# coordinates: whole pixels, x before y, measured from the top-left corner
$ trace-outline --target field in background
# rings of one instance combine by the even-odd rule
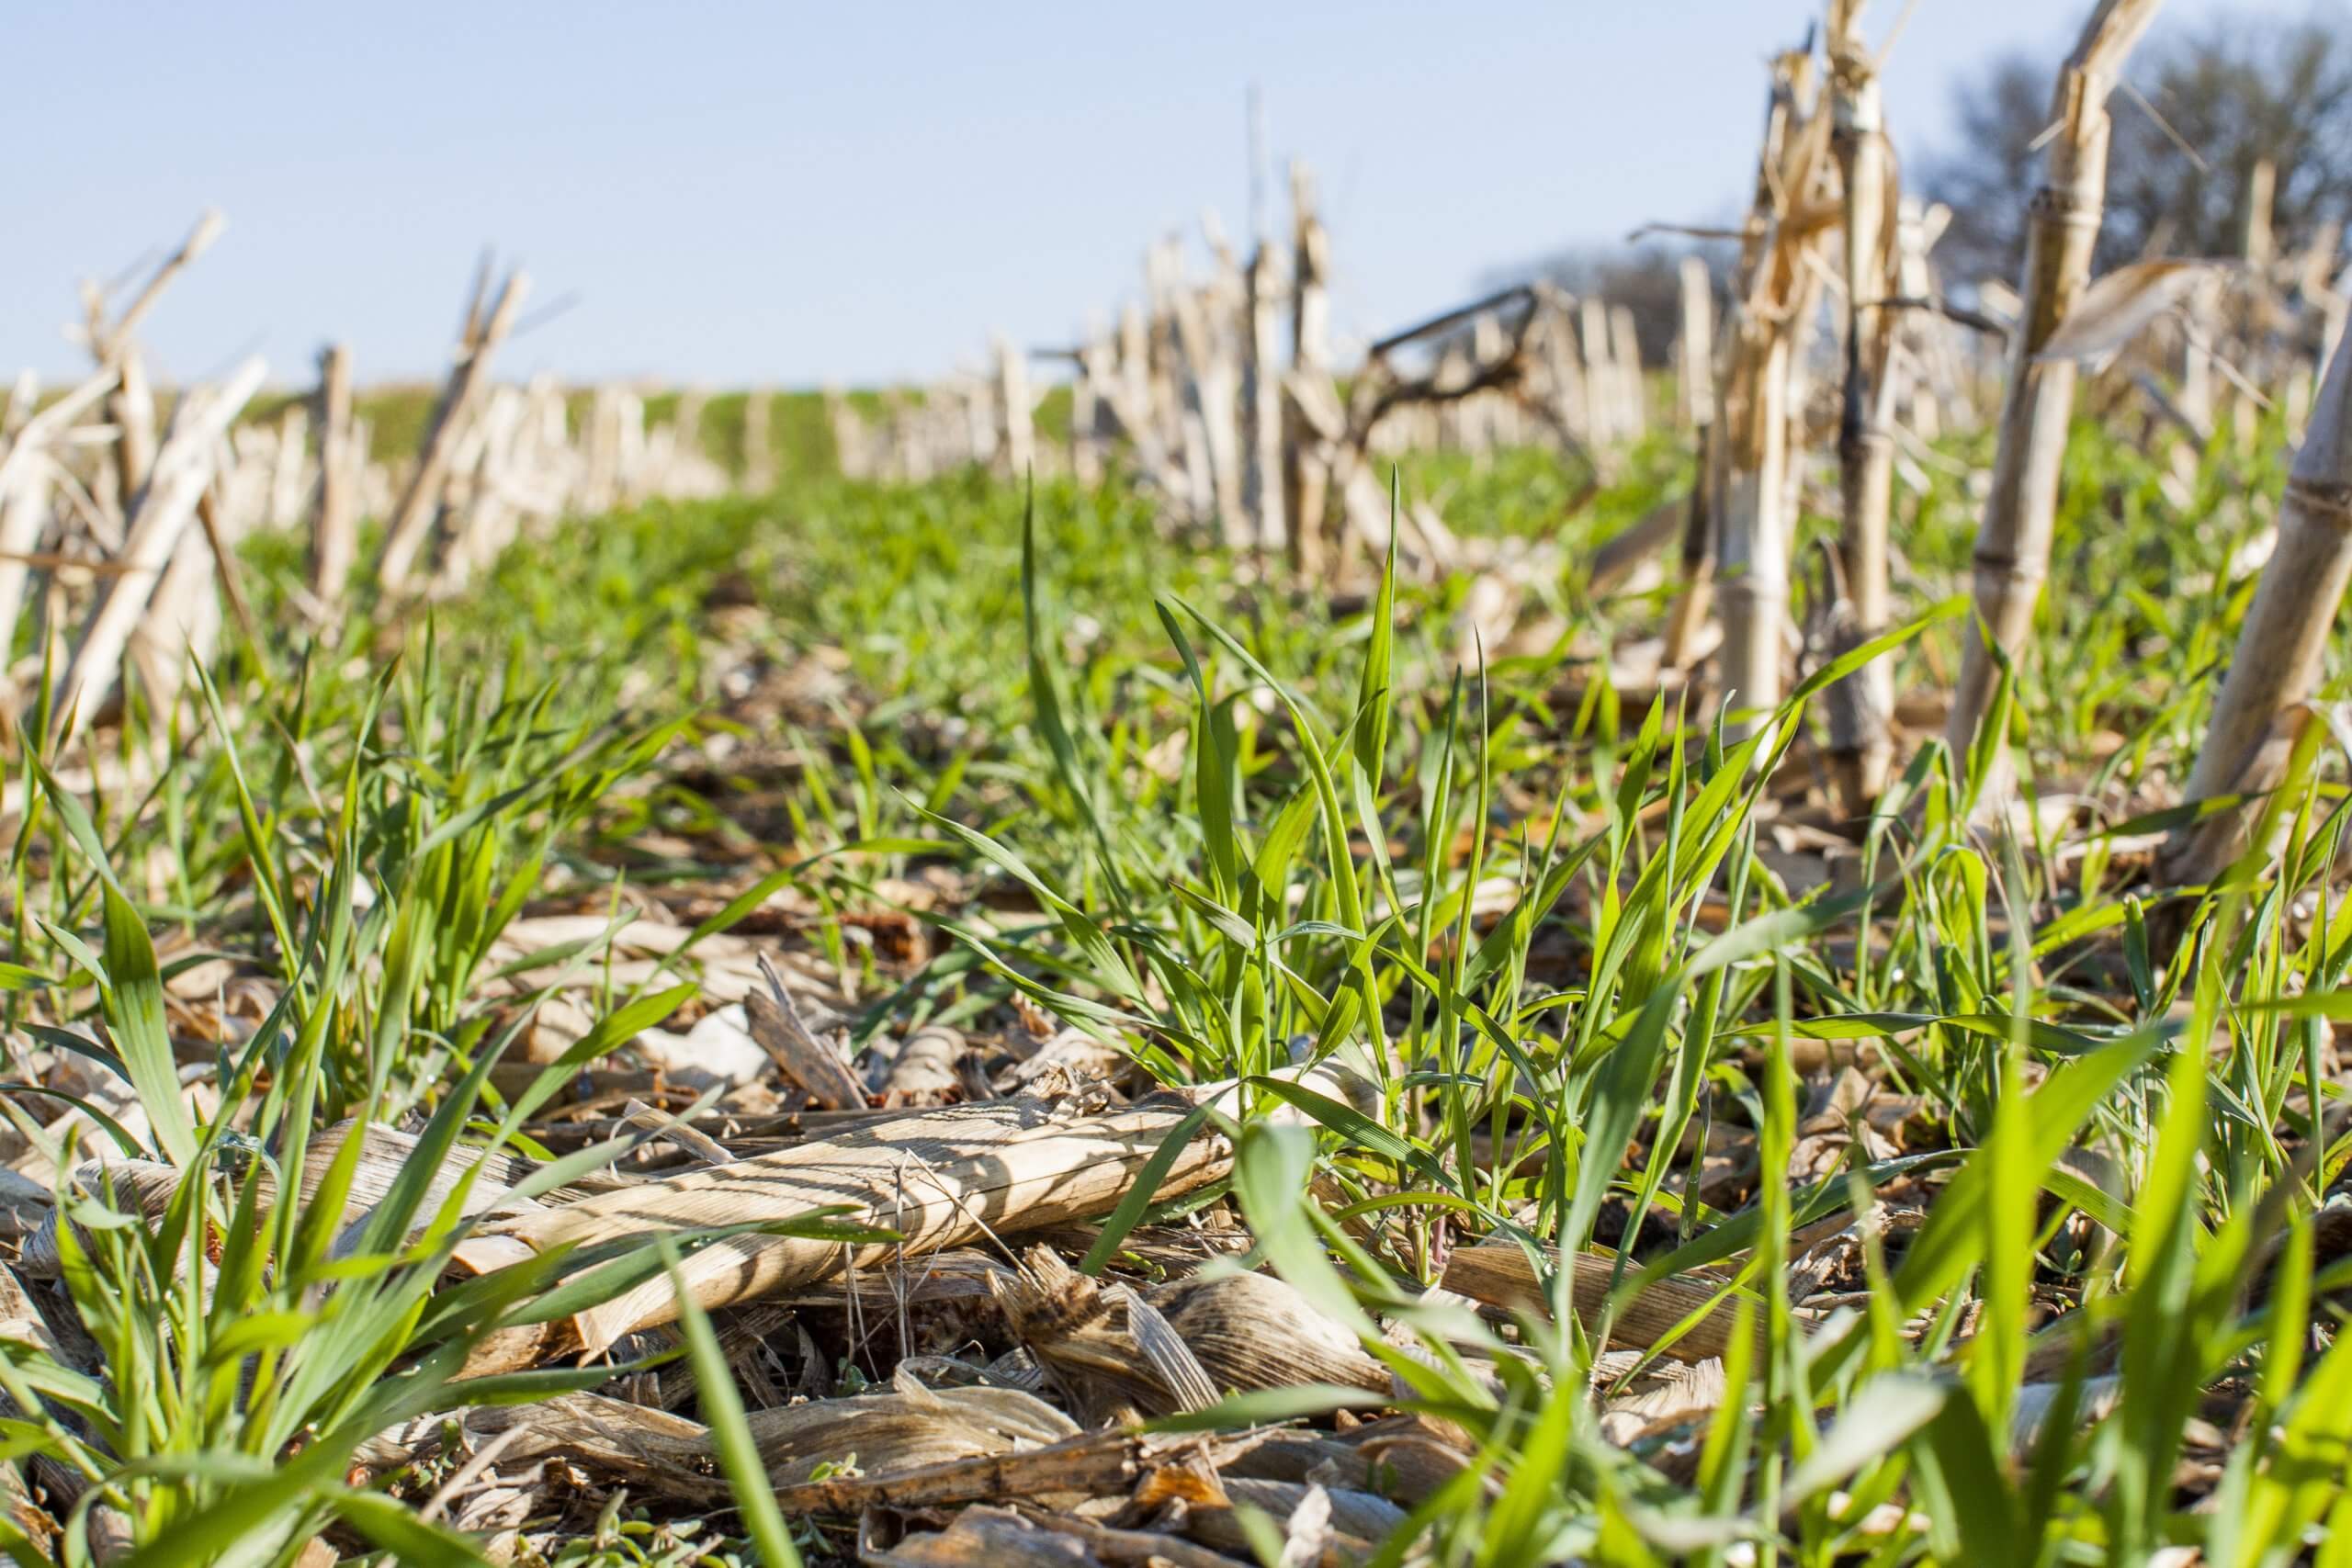
[[[774,454],[785,471],[802,476],[836,476],[841,469],[823,394],[814,391],[762,393],[771,402]],[[403,387],[372,387],[356,395],[354,412],[370,427],[370,457],[388,462],[414,457],[441,392],[438,388],[419,384]],[[705,402],[701,446],[731,475],[740,478],[745,469],[744,410],[750,392],[718,392]],[[309,395],[289,393],[256,398],[245,416],[246,423],[270,424]],[[670,390],[651,393],[645,400],[645,415],[650,422],[667,422],[676,415],[682,393]],[[1067,430],[1067,394],[1043,400],[1038,412],[1042,428]],[[881,404],[878,393],[853,390],[843,395],[848,404],[865,413],[878,412]],[[573,392],[567,399],[573,420],[583,419],[594,399],[589,392]]]

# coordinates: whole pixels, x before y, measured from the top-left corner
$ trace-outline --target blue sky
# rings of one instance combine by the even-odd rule
[[[1812,0],[1568,0],[1542,4],[802,6],[775,4],[65,5],[28,3],[11,17],[0,105],[9,130],[8,236],[0,248],[0,367],[70,375],[82,361],[64,336],[79,277],[117,276],[216,205],[231,228],[159,310],[146,336],[166,377],[198,376],[258,349],[280,382],[302,382],[322,340],[349,341],[363,380],[430,373],[445,353],[476,254],[490,243],[530,267],[537,303],[576,294],[577,305],[516,343],[507,367],[582,377],[652,374],[718,386],[929,377],[980,352],[991,329],[1054,343],[1136,288],[1146,243],[1214,207],[1237,233],[1248,225],[1244,87],[1261,89],[1272,150],[1316,164],[1334,236],[1338,328],[1364,336],[1455,301],[1498,266],[1655,220],[1704,220],[1730,209],[1748,175],[1769,51],[1803,35]],[[1919,0],[1888,69],[1889,116],[1900,146],[1917,146],[1946,128],[1950,76],[2011,42],[2060,56],[2089,0]],[[2209,17],[2222,0],[2170,0],[2168,23]],[[1904,0],[1875,0],[1869,27],[1883,34]]]

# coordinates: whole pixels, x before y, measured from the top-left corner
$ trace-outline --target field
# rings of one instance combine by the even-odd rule
[[[1154,1210],[1139,1201],[1045,1240],[1139,1288],[1228,1254],[1294,1286],[1280,1302],[1388,1391],[1276,1382],[1193,1410],[1152,1377],[1120,1382],[1038,1355],[1061,1401],[1154,1417],[1124,1462],[1193,1471],[1267,1421],[1306,1419],[1234,1495],[1242,1540],[1312,1538],[1500,1561],[1641,1560],[1692,1550],[2018,1562],[2090,1544],[2290,1540],[2341,1485],[2339,1359],[2317,1354],[2348,1276],[2340,1230],[2305,1217],[2343,1168],[2341,1119],[2315,1128],[2311,1075],[2340,1095],[2329,1021],[2347,947],[2324,885],[2342,818],[2317,784],[2291,802],[2284,870],[2189,902],[2191,920],[2137,869],[2151,823],[2127,819],[2193,739],[2193,694],[2243,606],[2225,535],[2176,526],[2147,460],[2083,426],[2059,560],[2104,594],[2053,597],[2040,635],[2081,655],[2028,668],[2017,708],[2041,798],[2071,802],[2039,843],[1966,836],[1970,773],[1931,750],[1858,845],[1804,825],[1814,746],[1797,724],[1777,761],[1690,726],[1672,697],[1627,704],[1585,656],[1657,618],[1658,594],[1589,594],[1570,567],[1548,647],[1460,665],[1456,583],[1333,607],[1169,542],[1120,489],[1021,491],[974,474],[911,490],[817,481],[769,496],[583,519],[374,652],[267,639],[224,657],[173,766],[151,784],[80,794],[24,767],[33,813],[12,858],[16,1004],[98,1021],[147,1107],[136,1134],[90,1110],[85,1136],[153,1140],[222,1182],[183,1182],[152,1237],[92,1193],[50,1243],[111,1377],[13,1356],[21,1454],[89,1478],[71,1529],[119,1507],[145,1561],[198,1561],[208,1538],[268,1561],[336,1519],[331,1540],[466,1555],[458,1529],[523,1492],[516,1529],[565,1562],[725,1561],[761,1517],[722,1504],[728,1435],[776,1430],[709,1393],[718,1344],[767,1359],[750,1381],[767,1396],[883,1389],[919,1353],[981,1365],[1015,1343],[914,1262],[869,1298],[795,1306],[801,1333],[731,1341],[685,1319],[687,1362],[450,1381],[484,1340],[661,1267],[637,1252],[582,1276],[436,1292],[458,1205],[405,1248],[393,1228],[335,1257],[333,1194],[273,1208],[271,1180],[346,1114],[419,1126],[427,1148],[496,1137],[556,1164],[528,1185],[674,1165],[692,1149],[600,1142],[633,1095],[728,1139],[777,1125],[626,1060],[631,1034],[706,1013],[702,981],[756,945],[865,1050],[957,1030],[965,1095],[1049,1041],[1130,1089],[1228,1081],[1232,1170]],[[560,1407],[636,1377],[670,1388],[716,1430],[701,1461],[649,1466],[560,1424],[496,1453],[426,1524],[413,1510],[506,1425],[462,1408]],[[803,1552],[846,1554],[874,1448],[848,1427],[837,1451],[771,1459]],[[1947,599],[1969,542],[1964,498],[1928,495],[1914,540],[1927,626],[1901,655],[1932,671],[1957,656]],[[1568,560],[1587,559],[1675,473],[1668,454],[1556,528]],[[571,999],[596,1025],[556,1054],[535,1048],[533,1004]],[[2274,442],[2211,467],[2215,488],[2258,494],[2277,479]],[[174,1127],[158,1078],[178,1061],[224,1087]],[[1334,1517],[1303,1525],[1279,1478],[1322,1463]],[[1553,460],[1525,455],[1459,481],[1541,495]],[[1020,1266],[1029,1236],[952,1254],[967,1280]],[[431,1413],[416,1453],[375,1469],[379,1434]],[[509,931],[582,931],[525,959]],[[1609,1261],[1538,1283],[1564,1252]],[[392,1192],[421,1219],[440,1194]]]
[[[2334,622],[2352,556],[2352,371],[2338,236],[2278,255],[2265,225],[2234,263],[2132,261],[2094,280],[2061,215],[2103,156],[2102,100],[2152,5],[2109,0],[2062,74],[2019,288],[1950,308],[1921,230],[1858,134],[1877,114],[1853,6],[1833,4],[1827,52],[1778,61],[1756,201],[1727,268],[1686,264],[1674,353],[1648,357],[1629,310],[1532,284],[1375,343],[1342,375],[1315,339],[1324,261],[1310,180],[1287,258],[1265,242],[1206,282],[1155,251],[1152,310],[1071,351],[1001,352],[994,371],[929,387],[818,395],[495,385],[489,368],[528,287],[484,264],[447,388],[176,389],[158,421],[129,344],[144,297],[91,308],[95,378],[11,400],[0,449],[0,1545],[17,1563],[323,1567],[335,1562],[623,1565],[2352,1563],[2352,736]],[[1028,357],[1067,362],[1069,381],[1027,389]],[[148,294],[209,243],[208,218]]]

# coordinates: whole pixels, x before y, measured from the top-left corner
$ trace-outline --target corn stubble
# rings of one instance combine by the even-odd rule
[[[1778,62],[1756,192],[1734,278],[1734,311],[1728,322],[1724,383],[1717,402],[1721,457],[1714,594],[1724,631],[1718,682],[1734,714],[1730,733],[1743,737],[1779,706],[1788,626],[1788,569],[1794,521],[1790,458],[1790,378],[1821,286],[1808,258],[1822,238],[1803,207],[1821,189],[1830,128],[1820,103],[1810,53],[1790,53]]]
[[[2332,360],[2302,444],[2279,499],[2278,538],[2245,615],[2227,672],[2215,694],[2211,724],[2182,791],[2190,803],[2245,796],[2247,803],[2177,829],[2165,846],[2165,866],[2172,880],[2188,885],[2211,882],[2252,847],[2248,841],[2260,800],[2284,782],[2296,739],[2315,717],[2309,709],[2352,567],[2352,367],[2340,345]]]
[[[2052,105],[2052,126],[2040,180],[2028,209],[2026,253],[2020,278],[2021,318],[2013,338],[1990,489],[1977,531],[1972,591],[1973,610],[1945,731],[1953,754],[1968,754],[1988,711],[1998,668],[1993,650],[2013,664],[2026,651],[2049,563],[2061,475],[2079,371],[2072,360],[2046,358],[2045,347],[2088,286],[2104,205],[2110,123],[2107,102],[2131,50],[2155,17],[2158,0],[2101,0],[2059,73]],[[1996,773],[1985,797],[1997,800],[2006,791]],[[2004,749],[1995,768],[2007,768]]]
[[[1846,361],[1838,438],[1842,576],[1851,608],[1850,624],[1838,627],[1826,650],[1833,659],[1882,636],[1891,626],[1890,536],[1894,472],[1894,346],[1898,317],[1900,256],[1894,222],[1899,187],[1884,130],[1876,64],[1861,37],[1860,3],[1832,6],[1828,25],[1834,145],[1842,193]],[[1885,788],[1893,755],[1894,663],[1873,660],[1825,694],[1827,751],[1841,805],[1850,817],[1866,812]]]

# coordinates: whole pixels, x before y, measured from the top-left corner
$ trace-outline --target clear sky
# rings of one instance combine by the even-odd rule
[[[428,373],[443,361],[476,254],[488,243],[528,265],[537,304],[576,295],[574,307],[517,342],[504,367],[583,378],[649,373],[718,386],[926,378],[980,353],[992,328],[1030,343],[1059,342],[1136,288],[1146,243],[1214,207],[1236,233],[1249,223],[1244,87],[1260,85],[1275,156],[1304,155],[1318,169],[1334,243],[1339,330],[1366,336],[1456,301],[1498,267],[1656,220],[1709,220],[1733,209],[1750,170],[1769,52],[1801,38],[1815,0],[1586,0],[1434,4],[74,4],[17,0],[0,71],[0,123],[8,125],[7,234],[0,245],[0,369],[73,373],[76,280],[119,276],[217,205],[230,230],[158,310],[146,336],[166,378],[201,376],[257,349],[281,383],[304,382],[322,340],[348,341],[362,380]],[[2090,0],[1919,0],[1888,68],[1889,117],[1900,146],[1917,146],[1947,127],[1951,75],[2010,43],[2060,56]],[[2208,17],[2223,0],[2167,0],[2168,21]],[[1868,26],[1882,35],[1905,0],[1874,0]],[[2301,15],[2300,0],[2251,0],[2256,9]]]

